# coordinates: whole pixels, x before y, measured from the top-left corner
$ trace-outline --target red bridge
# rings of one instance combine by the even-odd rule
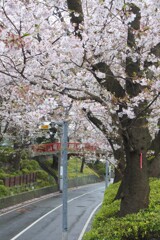
[[[55,153],[61,151],[61,144],[60,142],[57,142],[53,143],[42,144],[32,145],[31,147],[32,155],[36,156],[37,155],[46,155]],[[95,151],[97,150],[97,146],[96,145],[92,145],[88,143],[82,143],[84,144],[77,142],[69,142],[68,145],[68,151],[71,152],[78,152],[91,151]]]

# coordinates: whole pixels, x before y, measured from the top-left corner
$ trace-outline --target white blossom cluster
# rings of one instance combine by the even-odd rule
[[[36,0],[2,0],[0,7],[0,71],[1,79],[0,83],[1,91],[0,95],[3,101],[0,107],[1,111],[1,118],[5,121],[11,120],[16,122],[20,126],[24,125],[28,128],[34,127],[35,123],[45,117],[46,120],[52,118],[63,119],[66,113],[66,108],[71,105],[71,99],[63,95],[63,90],[65,95],[72,95],[79,103],[73,103],[70,114],[69,119],[75,123],[81,121],[80,112],[84,108],[93,112],[102,122],[106,129],[108,136],[117,136],[118,127],[113,121],[112,116],[118,109],[118,104],[121,100],[127,106],[119,113],[119,117],[126,115],[131,119],[135,119],[134,107],[138,106],[140,102],[145,101],[149,104],[160,90],[160,75],[159,56],[152,52],[154,48],[159,42],[160,32],[160,6],[157,0],[128,0],[126,4],[120,0],[110,1],[86,0],[82,1],[84,20],[80,27],[82,39],[74,34],[74,27],[71,23],[66,1]],[[126,58],[129,57],[135,62],[140,58],[140,70],[143,72],[142,77],[133,76],[133,83],[137,83],[143,86],[143,91],[136,96],[130,99],[128,95],[123,99],[116,99],[103,85],[98,82],[93,74],[93,66],[100,62],[105,62],[117,80],[121,87],[125,90],[126,70]],[[130,24],[136,18],[135,14],[129,12],[129,4],[134,4],[140,8],[141,19],[140,29],[133,31],[137,48],[129,48],[127,44],[128,30]],[[158,114],[155,114],[160,105],[158,100],[151,107],[152,113],[148,119],[150,131],[153,137],[157,131]],[[105,83],[107,76],[103,71],[95,71],[96,77],[101,80],[101,83]],[[85,122],[88,130],[85,138],[85,131],[77,130],[81,139],[89,138],[90,126]],[[145,65],[146,61],[154,63],[148,67],[148,72],[145,72]],[[102,138],[101,134],[97,133],[96,137]]]

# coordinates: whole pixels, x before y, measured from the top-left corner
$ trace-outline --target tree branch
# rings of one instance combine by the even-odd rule
[[[110,69],[110,68],[105,62],[101,62],[92,66],[92,70],[87,69],[93,74],[93,75],[97,81],[101,86],[105,88],[114,95],[116,96],[114,97],[119,97],[123,98],[125,95],[125,91],[120,84]],[[105,74],[105,76],[104,78],[100,78],[96,75],[96,71],[98,71]]]
[[[154,98],[143,110],[138,113],[135,119],[134,118],[132,122],[131,120],[131,124],[126,128],[126,130],[130,128],[131,128],[131,127],[142,114],[146,111],[148,110],[146,109],[149,109],[151,105],[155,102],[160,95],[160,91]]]

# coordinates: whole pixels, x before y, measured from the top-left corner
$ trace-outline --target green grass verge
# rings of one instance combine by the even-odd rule
[[[68,162],[68,177],[69,179],[73,178],[86,176],[91,175],[95,175],[99,177],[99,176],[95,171],[90,168],[85,164],[84,166],[83,173],[80,173],[81,163],[82,161],[78,158],[72,157],[74,158],[70,158],[70,160]]]
[[[20,168],[21,170],[14,172],[8,171],[1,169],[0,170],[0,198],[13,195],[32,190],[54,185],[56,184],[54,178],[45,171],[41,169],[37,161],[33,160],[29,160],[25,159],[26,160],[21,160],[20,164]],[[68,162],[68,178],[71,179],[85,176],[94,175],[99,176],[95,172],[86,165],[84,165],[84,168],[83,173],[80,173],[81,161],[80,159],[73,157],[75,158],[71,158]],[[20,175],[32,173],[32,172],[36,172],[37,174],[37,180],[35,183],[31,183],[27,185],[21,185],[13,187],[5,187],[3,184],[3,179],[7,177],[19,176]],[[46,160],[46,165],[56,173],[54,174],[59,174],[51,167],[52,165],[52,160],[50,160],[52,159]]]
[[[118,189],[119,183],[110,185],[105,193],[104,200],[102,206],[100,210],[96,215],[93,221],[91,231],[85,234],[83,240],[150,240],[154,239],[155,240],[160,238],[160,180],[156,179],[150,179],[150,189],[151,187],[150,196],[150,201],[149,208],[142,210],[136,214],[129,214],[122,218],[118,217],[117,214],[120,208],[120,201],[118,200],[114,201],[114,198]]]

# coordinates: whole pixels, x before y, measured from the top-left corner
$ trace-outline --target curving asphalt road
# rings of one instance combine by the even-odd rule
[[[7,212],[0,214],[0,240],[58,240],[62,240],[62,198],[61,194],[53,194],[44,199],[39,199],[38,201],[29,203],[16,208]],[[105,186],[104,182],[100,183],[89,185],[68,191],[68,240],[81,240],[83,235],[84,227],[91,217],[96,209],[103,200]]]

